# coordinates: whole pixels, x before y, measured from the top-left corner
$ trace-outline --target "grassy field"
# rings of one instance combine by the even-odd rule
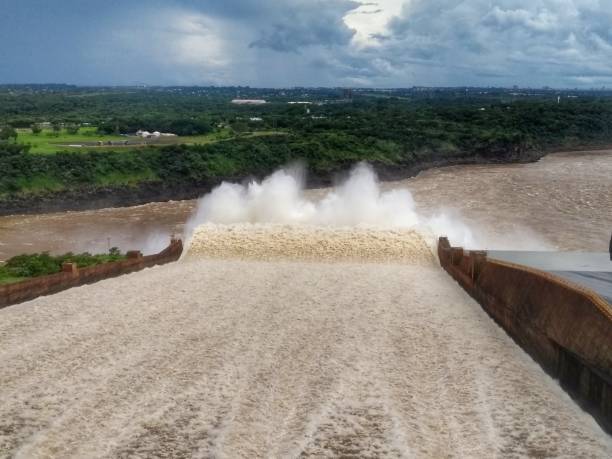
[[[35,135],[30,129],[18,129],[18,142],[31,145],[30,153],[39,154],[51,154],[63,151],[114,150],[125,148],[131,149],[152,146],[162,146],[174,144],[206,144],[233,139],[235,136],[230,129],[225,129],[204,135],[165,138],[158,142],[153,141],[145,142],[139,145],[85,145],[81,147],[75,146],[87,143],[104,142],[120,142],[128,140],[133,143],[137,138],[114,135],[100,135],[95,127],[81,127],[77,134],[69,134],[65,129],[57,133],[48,128]],[[259,131],[245,134],[241,137],[255,137],[273,135],[281,135],[285,132],[277,131]]]
[[[190,181],[213,177],[225,177],[239,172],[243,165],[244,153],[251,144],[242,140],[278,136],[288,136],[288,132],[277,130],[246,132],[237,135],[229,128],[218,130],[207,135],[171,137],[145,141],[134,136],[122,136],[100,135],[95,127],[86,127],[71,135],[65,130],[53,132],[49,129],[36,134],[27,129],[18,130],[17,143],[30,145],[31,150],[26,154],[0,156],[0,171],[10,171],[7,175],[0,173],[0,203],[9,196],[19,193],[24,197],[47,193],[56,193],[81,187],[95,188],[134,187],[146,182],[181,182],[185,174]],[[263,156],[270,153],[264,146],[264,154],[247,159],[261,165]],[[164,146],[168,154],[162,154]],[[104,145],[98,146],[98,142],[104,142]],[[111,140],[114,145],[106,145]]]
[[[31,129],[18,129],[18,142],[32,145],[30,152],[45,154],[68,150],[80,150],[77,148],[66,147],[60,145],[65,145],[78,144],[86,142],[107,141],[119,141],[125,138],[121,136],[98,135],[95,127],[82,127],[77,134],[69,134],[66,130],[56,133],[49,129],[45,129],[38,134],[32,133]]]

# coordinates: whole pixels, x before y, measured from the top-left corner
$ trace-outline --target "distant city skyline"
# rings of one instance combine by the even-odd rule
[[[407,88],[415,86],[444,87],[595,88],[612,87],[612,3],[602,0],[382,0],[360,2],[345,0],[113,0],[4,0],[0,17],[0,84],[64,83],[88,86],[175,85],[276,87],[354,87]]]
[[[410,86],[385,87],[371,86],[261,86],[242,85],[188,84],[183,85],[143,84],[77,84],[52,82],[46,83],[25,83],[0,83],[0,88],[20,90],[30,89],[34,91],[68,91],[73,88],[77,90],[98,89],[118,90],[129,89],[138,89],[143,90],[160,89],[167,90],[180,89],[189,90],[193,89],[202,90],[224,90],[231,89],[235,90],[270,91],[318,91],[343,91],[347,90],[360,91],[364,93],[373,92],[387,92],[391,93],[416,92],[431,90],[452,92],[467,89],[481,93],[488,91],[492,94],[513,91],[527,91],[535,94],[539,91],[554,93],[558,92],[567,93],[605,93],[612,92],[612,86],[590,87],[519,86],[515,85],[511,86]],[[241,98],[239,93],[232,97]]]

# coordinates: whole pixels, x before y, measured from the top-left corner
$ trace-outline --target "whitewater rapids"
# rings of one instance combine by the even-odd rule
[[[200,259],[189,258],[185,261],[151,269],[45,297],[0,311],[0,456],[21,458],[176,457],[296,457],[300,456],[391,457],[612,457],[612,443],[590,416],[584,413],[430,258],[411,263],[374,263]]]
[[[414,230],[402,228],[342,227],[326,227],[303,225],[273,224],[243,224],[230,225],[204,224],[198,227],[190,241],[185,259],[245,259],[276,261],[303,261],[326,262],[351,261],[364,263],[381,262],[400,262],[414,264],[431,264],[434,259],[433,255],[423,237]]]

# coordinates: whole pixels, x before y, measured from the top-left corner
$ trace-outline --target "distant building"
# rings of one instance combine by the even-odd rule
[[[309,101],[291,101],[287,103],[290,104],[295,104],[306,105],[310,105],[313,103]]]
[[[261,122],[264,120],[260,117],[251,117],[250,116],[249,121],[254,122]]]
[[[235,99],[231,101],[232,104],[241,105],[260,105],[268,103],[264,100],[258,99]]]
[[[170,137],[175,137],[176,135],[177,134],[169,133],[162,133],[158,131],[156,131],[152,133],[148,131],[143,130],[139,130],[136,132],[136,136],[144,138],[149,138]]]

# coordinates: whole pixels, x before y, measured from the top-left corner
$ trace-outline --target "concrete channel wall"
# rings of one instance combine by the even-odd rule
[[[447,238],[439,238],[438,254],[441,265],[483,308],[494,320],[546,370],[586,409],[592,413],[606,431],[612,434],[612,309],[608,303],[591,291],[572,284],[551,274],[524,266],[486,258],[486,252],[476,251],[469,252],[457,247],[451,247]]]
[[[41,296],[52,294],[66,289],[141,270],[145,268],[172,262],[179,259],[183,250],[182,240],[172,240],[169,246],[157,254],[145,256],[136,251],[128,252],[126,260],[101,264],[80,269],[74,264],[68,263],[63,266],[63,272],[5,285],[0,285],[0,308],[34,299]]]

